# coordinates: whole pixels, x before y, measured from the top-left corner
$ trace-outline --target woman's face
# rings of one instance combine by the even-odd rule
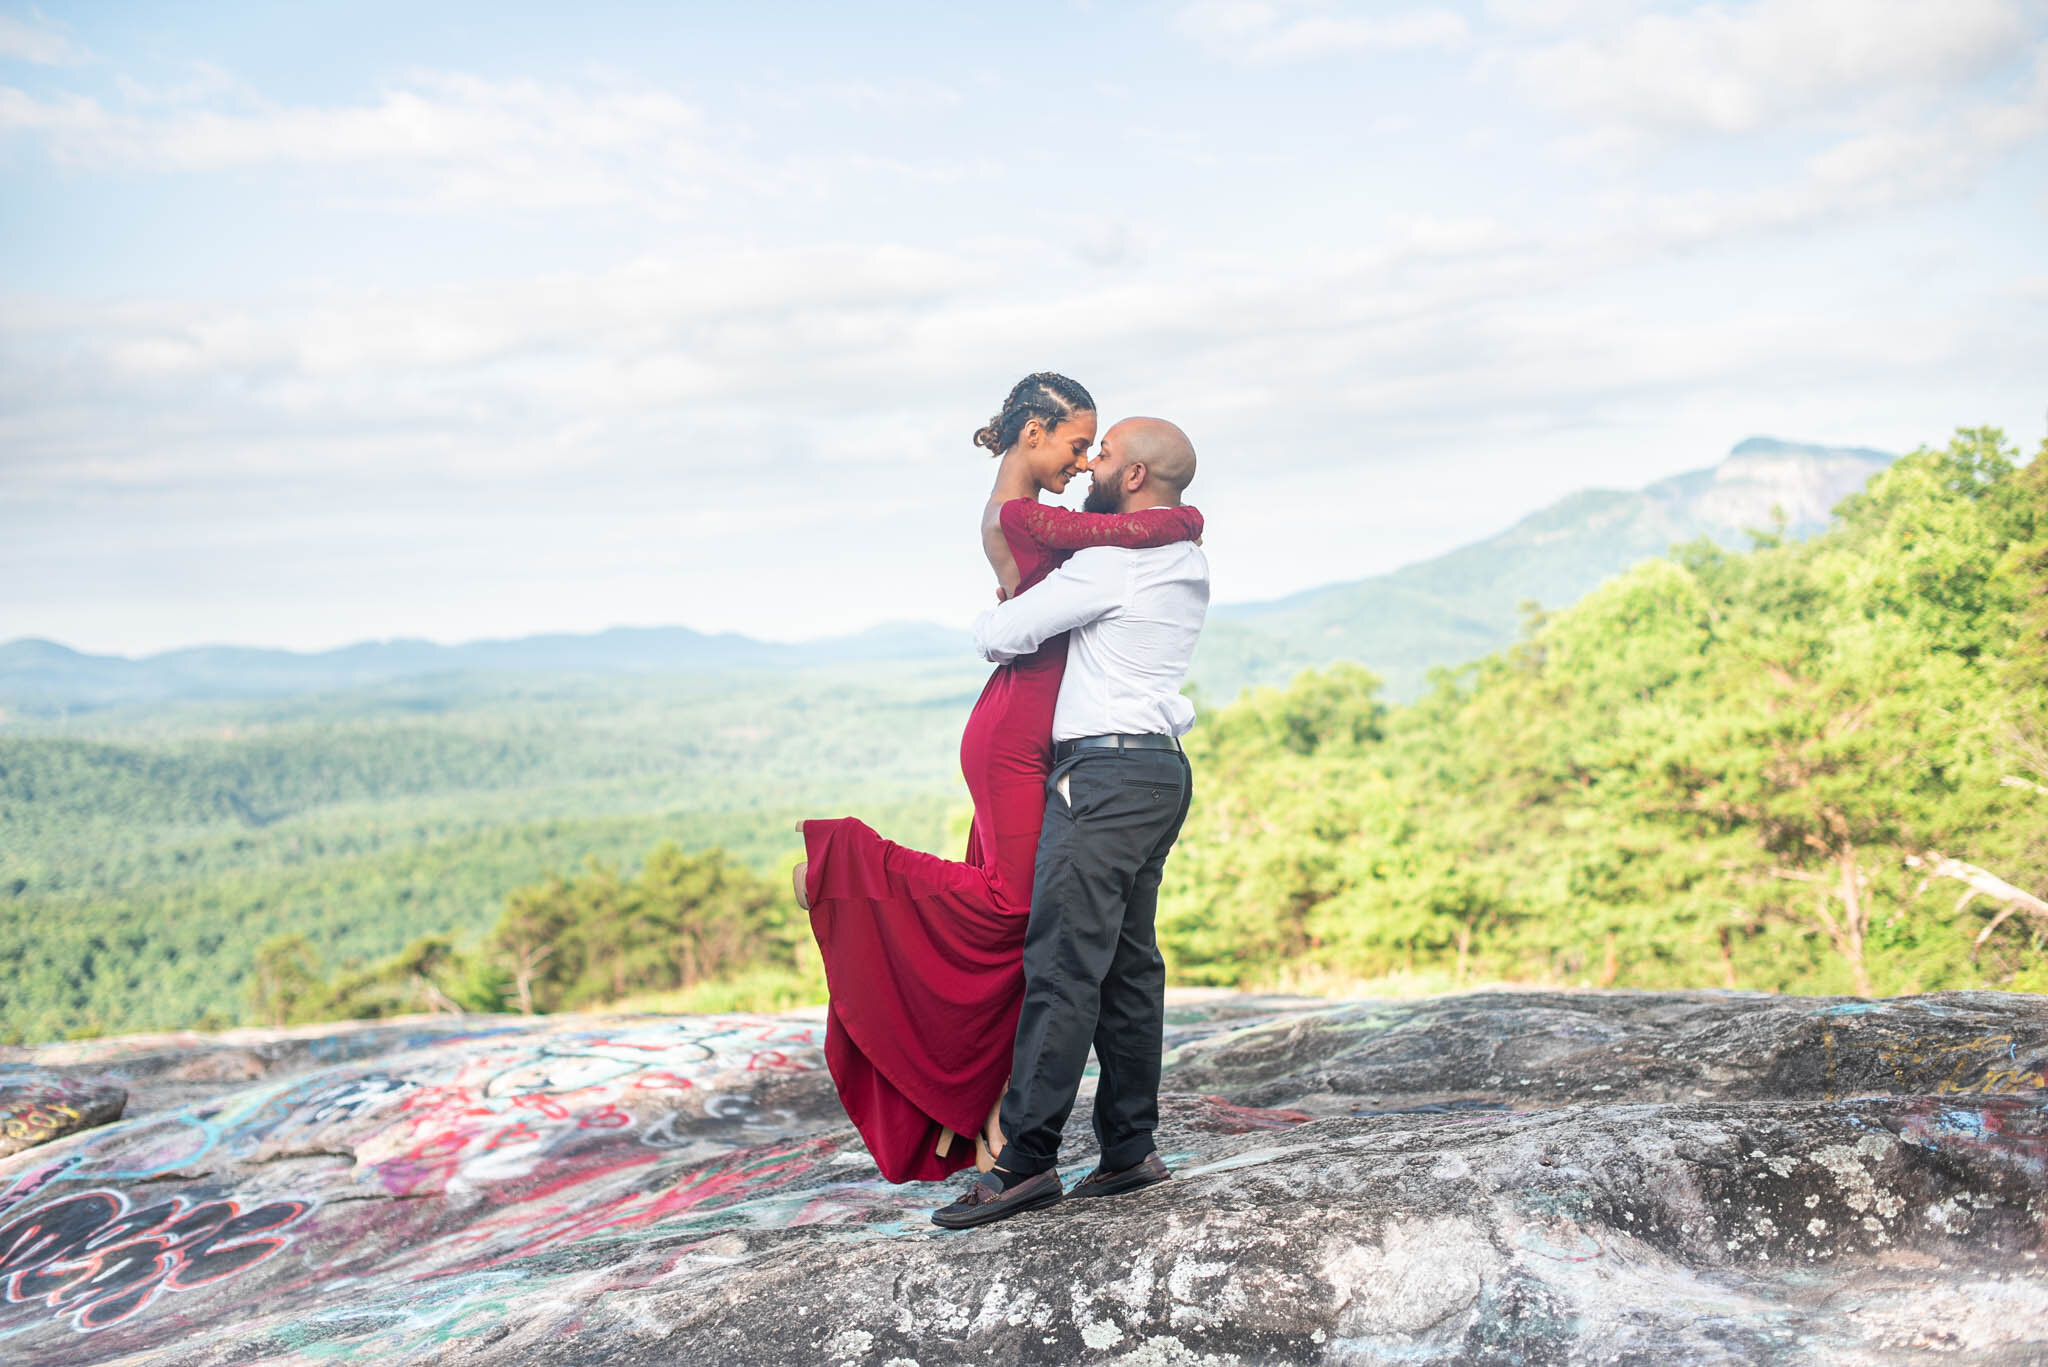
[[[1088,453],[1096,440],[1098,415],[1088,409],[1070,415],[1048,431],[1035,420],[1027,426],[1022,442],[1031,473],[1040,487],[1056,494],[1062,493],[1070,480],[1086,468]]]

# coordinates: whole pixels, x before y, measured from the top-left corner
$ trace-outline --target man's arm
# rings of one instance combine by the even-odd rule
[[[1124,603],[1130,562],[1127,553],[1111,547],[1082,549],[1038,585],[982,614],[973,625],[974,647],[986,660],[1006,664],[1039,648],[1049,638],[1102,617]]]

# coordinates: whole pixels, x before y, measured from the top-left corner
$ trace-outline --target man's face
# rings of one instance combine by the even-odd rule
[[[1124,511],[1125,493],[1123,486],[1128,464],[1117,432],[1113,429],[1102,438],[1100,453],[1088,466],[1092,483],[1084,501],[1084,512],[1111,514]]]

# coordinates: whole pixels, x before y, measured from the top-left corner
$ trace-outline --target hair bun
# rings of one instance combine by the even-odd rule
[[[973,444],[1000,456],[1015,444],[1027,422],[1036,417],[1049,432],[1079,411],[1094,411],[1095,403],[1086,389],[1064,375],[1048,371],[1029,374],[1013,388],[1000,411],[989,424],[974,432]]]

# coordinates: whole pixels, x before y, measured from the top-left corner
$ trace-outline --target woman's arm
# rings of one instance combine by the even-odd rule
[[[1201,513],[1192,506],[1147,509],[1132,513],[1098,514],[1078,512],[1025,497],[1004,502],[999,513],[1004,533],[1051,549],[1074,550],[1097,546],[1116,546],[1135,549],[1160,546],[1201,538],[1204,524]]]

